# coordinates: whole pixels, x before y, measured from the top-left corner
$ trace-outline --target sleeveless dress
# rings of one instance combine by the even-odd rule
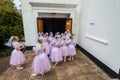
[[[76,51],[74,42],[72,41],[74,40],[69,39],[68,44],[69,44],[68,47],[68,54],[69,56],[73,56],[76,55]]]
[[[35,73],[38,74],[43,74],[49,71],[50,71],[51,67],[51,65],[47,55],[44,53],[44,48],[38,47],[37,45],[36,50],[38,51],[38,55],[36,56],[35,57],[33,61],[32,67]]]
[[[10,63],[8,64],[15,66],[22,64],[23,64],[26,59],[25,58],[23,54],[20,50],[17,50],[15,49],[20,47],[20,46],[18,42],[13,42],[12,45],[14,47],[14,51],[13,49],[10,59]]]
[[[53,46],[51,51],[51,55],[50,56],[51,62],[59,62],[63,60],[62,57],[61,51],[59,47],[58,46],[59,43],[57,42],[58,43],[53,43],[52,46]]]
[[[50,47],[48,42],[47,39],[43,38],[42,41],[43,44],[45,48],[45,52],[48,56],[50,53]]]
[[[61,50],[62,56],[68,56],[68,50],[66,41],[62,40],[61,45]]]

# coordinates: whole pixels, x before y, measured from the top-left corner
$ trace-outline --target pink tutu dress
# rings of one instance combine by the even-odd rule
[[[43,38],[42,41],[43,44],[45,48],[45,52],[48,56],[50,53],[50,46],[47,40],[48,39]]]
[[[62,40],[61,43],[61,50],[62,56],[68,56],[68,51],[67,44],[65,40]]]
[[[37,52],[38,50],[38,55],[36,56],[35,57],[33,61],[32,67],[35,73],[38,74],[43,74],[50,71],[51,67],[51,65],[47,55],[44,53],[44,48],[38,47],[36,47]]]
[[[52,47],[50,58],[52,62],[59,62],[63,60],[62,57],[61,50],[58,46],[59,43],[57,42],[58,43],[54,43],[52,44],[53,48]]]
[[[25,58],[23,54],[20,50],[17,50],[15,49],[21,47],[20,46],[18,42],[14,42],[13,41],[12,46],[15,48],[12,52],[10,59],[10,63],[8,64],[15,66],[22,64],[23,64],[26,59]]]
[[[73,56],[76,55],[76,51],[74,42],[72,41],[74,40],[69,39],[68,44],[69,44],[68,47],[68,54],[69,56]]]

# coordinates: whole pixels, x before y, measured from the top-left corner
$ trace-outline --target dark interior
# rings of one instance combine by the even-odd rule
[[[54,35],[56,32],[60,32],[61,33],[65,32],[65,30],[66,18],[43,18],[43,30],[44,34],[46,32],[53,32]]]

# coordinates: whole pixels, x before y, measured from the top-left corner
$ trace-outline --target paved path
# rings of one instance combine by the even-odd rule
[[[75,60],[73,61],[67,61],[66,63],[64,62],[59,63],[56,68],[52,68],[50,72],[46,73],[43,79],[44,80],[111,80],[111,78],[105,73],[96,65],[88,58],[84,55],[81,51],[77,50],[77,55],[75,56]],[[37,77],[33,77],[30,75],[34,72],[33,71],[31,67],[32,62],[35,55],[34,54],[32,51],[27,51],[24,53],[27,60],[26,59],[26,63],[22,66],[26,67],[22,70],[17,70],[13,67],[8,68],[8,70],[7,70],[0,76],[0,80],[40,80],[41,76],[39,74]]]

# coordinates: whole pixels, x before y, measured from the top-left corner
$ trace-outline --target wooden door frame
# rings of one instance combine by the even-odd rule
[[[38,20],[43,20],[45,18],[39,18],[38,16],[37,21],[37,30],[39,33],[39,27]],[[72,28],[73,26],[72,25],[73,21],[72,23],[72,18],[66,18],[66,20],[71,20],[71,28],[70,32],[72,32]],[[57,18],[50,18],[53,19],[59,19]],[[43,30],[44,32],[44,27]],[[66,28],[66,25],[65,26]],[[42,27],[43,27],[43,26],[42,25]],[[66,29],[65,28],[65,30],[66,30]]]
[[[71,20],[71,28],[70,32],[72,33],[72,29],[73,25],[72,27],[73,21],[72,23],[73,19],[71,18],[66,18],[66,20]]]
[[[43,19],[38,17],[37,20],[37,32],[39,32],[39,25],[38,20],[43,20]],[[42,25],[42,27],[43,27],[43,26]]]

